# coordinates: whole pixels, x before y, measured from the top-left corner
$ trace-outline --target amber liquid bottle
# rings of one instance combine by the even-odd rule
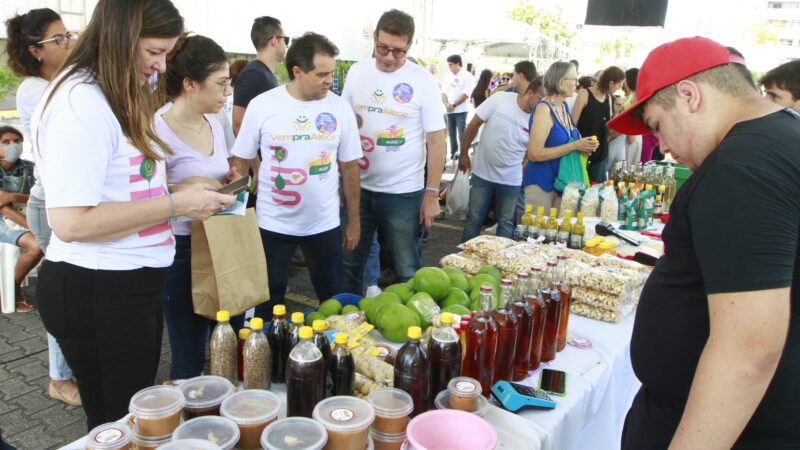
[[[298,416],[312,418],[312,412],[317,403],[323,399],[324,389],[324,363],[322,354],[312,341],[313,333],[311,327],[303,326],[298,333],[300,341],[292,350],[289,356],[286,374],[287,402],[287,417],[293,417]]]
[[[547,312],[545,316],[544,336],[541,355],[541,362],[548,362],[556,358],[557,346],[557,341],[559,326],[561,315],[561,298],[560,293],[555,282],[556,277],[555,275],[557,263],[552,261],[547,264],[547,271],[545,277],[545,285],[541,291],[543,299],[547,305]]]
[[[509,279],[503,279],[501,282],[501,298],[499,306],[492,312],[492,316],[496,323],[498,332],[497,345],[497,353],[495,359],[495,368],[491,386],[500,380],[508,381],[512,380],[514,358],[516,351],[519,329],[519,320],[512,310],[513,288],[513,282]]]
[[[462,370],[462,376],[467,376],[476,379],[481,383],[483,396],[489,396],[494,373],[494,369],[497,346],[497,326],[491,314],[492,292],[492,287],[483,284],[480,288],[479,303],[479,309],[469,323],[466,335],[466,350]]]
[[[326,398],[331,395],[330,393],[333,389],[333,381],[331,377],[331,373],[329,369],[332,357],[332,352],[330,343],[326,336],[325,331],[328,329],[324,320],[314,320],[312,324],[313,335],[312,340],[315,346],[319,349],[323,356],[323,360],[325,373],[325,382],[324,397]]]
[[[565,349],[567,339],[568,325],[572,295],[571,288],[568,278],[567,258],[566,255],[559,255],[557,258],[557,266],[556,270],[557,280],[557,287],[561,300],[561,314],[557,338],[557,351],[559,352]]]
[[[431,338],[428,343],[428,353],[431,369],[431,375],[429,405],[433,405],[435,397],[442,391],[446,389],[450,380],[460,375],[461,367],[462,350],[459,336],[453,326],[453,315],[446,312],[440,315],[441,326],[437,327],[432,331]]]
[[[420,327],[413,326],[408,328],[408,341],[399,349],[395,358],[394,369],[394,387],[408,393],[412,398],[414,408],[410,416],[414,417],[429,410],[430,388],[430,361],[420,341],[422,333]]]
[[[272,323],[268,332],[267,337],[271,348],[272,370],[271,381],[274,383],[285,383],[286,366],[288,355],[286,351],[286,341],[289,337],[289,325],[286,319],[286,309],[285,305],[275,305],[273,308],[273,314]]]
[[[354,395],[355,389],[355,367],[353,358],[348,348],[348,335],[345,333],[336,333],[334,338],[335,346],[330,359],[327,371],[330,384],[327,388],[326,397],[344,395]]]
[[[543,299],[541,290],[543,286],[543,275],[539,267],[532,267],[529,276],[529,286],[527,300],[528,304],[531,308],[533,316],[532,327],[531,333],[532,337],[530,351],[529,370],[536,370],[541,362],[541,353],[544,339],[545,317],[547,313],[547,304]]]
[[[517,278],[512,297],[512,310],[517,317],[519,324],[519,328],[516,349],[514,357],[512,379],[519,380],[526,378],[529,370],[531,351],[531,346],[533,338],[533,309],[529,304],[527,299],[529,280],[528,273],[522,272],[517,274]]]

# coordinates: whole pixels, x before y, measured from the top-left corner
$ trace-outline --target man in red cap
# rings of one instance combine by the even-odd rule
[[[800,265],[800,115],[761,98],[721,44],[698,36],[670,42],[652,50],[640,70],[634,105],[607,125],[629,136],[653,130],[660,134],[661,149],[694,171],[676,195],[663,234],[666,254],[659,260],[642,291],[631,343],[631,361],[642,386],[627,417],[622,439],[622,449],[771,449],[800,448],[800,297],[798,269]]]

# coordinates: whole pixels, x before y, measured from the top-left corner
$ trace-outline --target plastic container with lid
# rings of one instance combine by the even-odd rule
[[[403,446],[406,441],[406,433],[396,434],[386,434],[380,433],[371,428],[369,434],[371,443],[375,450],[399,450],[403,449]]]
[[[480,450],[495,449],[498,442],[497,432],[488,422],[478,416],[461,411],[449,409],[451,410],[432,410],[415,417],[409,424],[406,435],[410,448],[421,449],[443,449]]]
[[[599,243],[599,247],[598,256],[602,254],[608,254],[614,256],[616,256],[616,252],[614,249],[614,243],[609,241],[606,241],[600,244]]]
[[[220,404],[229,396],[233,393],[233,385],[228,379],[218,376],[207,375],[209,376],[199,376],[188,380],[180,384],[179,388],[186,399],[186,403],[183,409],[184,420],[188,420],[196,417],[210,415],[220,415]]]
[[[240,435],[236,448],[242,450],[261,449],[261,436],[265,428],[277,419],[281,404],[280,398],[272,392],[263,390],[246,390],[234,394],[224,400],[219,411],[222,416],[232,420],[236,423],[239,429]]]
[[[435,409],[454,409],[451,404],[451,392],[448,390],[444,390],[437,395],[434,401]],[[476,415],[479,417],[483,417],[488,411],[489,401],[481,395],[477,397],[475,409],[471,411],[465,411]]]
[[[240,436],[239,430],[235,422],[227,418],[215,416],[203,416],[184,422],[177,428],[173,434],[173,441],[181,439],[202,439],[213,443],[219,446],[221,450],[232,450],[238,441]]]
[[[160,438],[149,438],[141,436],[139,433],[138,425],[134,425],[132,436],[133,448],[136,450],[156,450],[162,448],[162,446],[171,442],[172,440],[170,435]]]
[[[447,388],[450,394],[449,402],[452,409],[462,410],[467,412],[471,412],[475,411],[478,405],[478,397],[480,397],[482,392],[482,388],[479,382],[473,378],[465,377],[456,377],[449,381]]]
[[[132,431],[127,425],[116,423],[106,423],[98,426],[91,430],[86,439],[85,448],[89,450],[129,450],[132,446]]]
[[[368,431],[375,418],[375,412],[370,402],[349,396],[335,396],[323,400],[317,404],[312,413],[312,417],[323,425],[327,431],[328,440],[324,450],[361,450],[367,447],[369,440]]]
[[[140,436],[148,438],[161,438],[169,435],[180,425],[181,412],[186,402],[183,394],[178,388],[169,386],[152,386],[144,389],[136,393],[131,399],[129,406],[129,411],[136,419]]]
[[[411,396],[403,390],[392,388],[387,388],[374,391],[368,395],[367,400],[373,407],[375,414],[375,419],[372,428],[378,433],[391,435],[400,433],[404,433],[410,419],[409,416],[413,409],[413,402]]]
[[[220,450],[219,446],[203,439],[178,439],[180,440],[175,440],[158,448],[158,450]]]
[[[318,422],[309,418],[297,417],[289,417],[291,418],[281,419],[276,421],[267,426],[261,437],[261,444],[264,449],[269,450],[321,450],[326,444],[328,437],[326,429]]]
[[[589,254],[597,256],[597,242],[593,240],[588,240],[585,244],[583,251]]]

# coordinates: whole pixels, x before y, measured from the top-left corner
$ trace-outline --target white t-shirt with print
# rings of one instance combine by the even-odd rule
[[[358,120],[361,145],[365,155],[359,163],[361,170],[361,187],[374,192],[401,194],[420,191],[424,188],[424,169],[427,156],[426,145],[426,133],[439,131],[445,128],[444,116],[445,111],[438,85],[430,73],[413,63],[407,62],[398,70],[389,73],[378,70],[374,58],[353,64],[347,76],[342,97],[355,111]]]
[[[474,174],[488,181],[505,185],[520,186],[522,181],[522,162],[526,153],[529,139],[528,119],[530,114],[525,112],[517,105],[517,93],[499,92],[492,95],[477,108],[476,113],[484,122],[483,129],[479,146],[474,155],[472,165],[472,170]]]
[[[339,171],[337,162],[350,162],[362,157],[355,117],[349,106],[337,95],[330,93],[320,100],[302,101],[291,96],[284,85],[258,95],[249,103],[231,155],[244,159],[253,159],[261,149],[262,161],[259,173],[259,185],[256,209],[259,226],[266,230],[291,236],[308,236],[328,231],[340,225]]]
[[[467,100],[455,107],[450,113],[457,113],[468,112],[469,104],[469,99],[474,88],[474,77],[470,72],[463,68],[456,74],[449,72],[446,77],[442,87],[442,91],[447,97],[449,104],[454,104],[462,94],[467,96]]]
[[[42,109],[46,102],[41,102],[34,113],[31,123],[31,134],[39,138],[34,147],[43,184],[47,193],[47,212],[55,208],[76,207],[94,207],[101,203],[138,201],[167,195],[165,162],[150,160],[129,143],[99,86],[88,78],[87,72],[81,71],[65,81],[51,98],[42,116]],[[90,269],[109,270],[129,270],[145,267],[166,267],[171,265],[174,255],[174,239],[171,227],[165,218],[163,222],[116,240],[96,243],[76,242],[67,243],[59,239],[56,233],[52,234],[46,257],[49,261],[64,262]],[[55,81],[44,94],[47,99]]]

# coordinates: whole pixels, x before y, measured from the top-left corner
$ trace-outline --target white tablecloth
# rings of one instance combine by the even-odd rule
[[[640,385],[633,372],[630,361],[629,349],[633,323],[633,313],[618,324],[605,323],[574,315],[570,317],[570,333],[587,338],[592,342],[592,349],[580,349],[568,345],[548,367],[567,371],[567,393],[564,397],[552,396],[557,405],[553,410],[526,409],[514,414],[493,405],[485,417],[497,430],[500,443],[497,449],[508,450],[610,450],[619,448],[623,422],[632,400]],[[274,383],[271,390],[285,400],[286,396],[285,385]],[[82,437],[62,449],[82,449],[84,441]],[[538,371],[522,383],[532,386],[538,386]],[[284,401],[279,414],[282,419],[287,414]]]

